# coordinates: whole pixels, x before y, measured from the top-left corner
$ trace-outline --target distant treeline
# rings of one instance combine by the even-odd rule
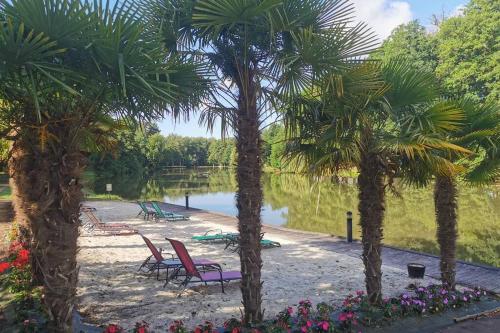
[[[169,167],[223,166],[228,167],[233,166],[236,161],[236,149],[234,139],[230,138],[223,140],[212,138],[197,138],[174,135],[163,136],[156,124],[149,124],[140,128],[132,129],[125,127],[115,133],[117,144],[113,152],[104,155],[96,153],[91,155],[90,162],[92,169],[100,174],[117,175],[124,175],[136,173],[153,173]],[[284,135],[284,127],[280,125],[272,125],[263,132],[264,143],[262,148],[264,164],[274,168],[283,168],[283,162],[280,157],[285,148]]]

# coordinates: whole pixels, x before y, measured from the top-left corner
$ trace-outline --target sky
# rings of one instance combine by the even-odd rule
[[[432,29],[431,22],[431,18],[434,13],[439,16],[453,16],[458,14],[463,6],[469,1],[465,0],[350,0],[354,3],[356,10],[356,15],[360,21],[366,22],[378,35],[381,41],[389,36],[391,31],[399,25],[415,19],[418,19],[422,25],[426,26],[429,30]],[[220,128],[216,127],[213,133],[210,133],[204,128],[198,124],[198,116],[192,115],[189,121],[174,122],[170,119],[166,119],[160,122],[159,126],[163,135],[175,134],[184,136],[201,137],[213,137],[220,138]]]

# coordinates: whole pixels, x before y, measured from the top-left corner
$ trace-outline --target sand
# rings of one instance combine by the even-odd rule
[[[144,320],[150,323],[152,328],[164,327],[173,320],[181,319],[190,327],[207,320],[220,324],[232,317],[240,318],[241,304],[241,294],[238,281],[227,284],[225,295],[221,291],[220,284],[192,284],[182,292],[176,285],[170,284],[163,288],[165,274],[161,275],[160,280],[137,271],[141,262],[151,254],[140,236],[102,236],[90,235],[83,232],[79,240],[80,251],[78,257],[80,272],[78,291],[78,310],[91,322],[99,325],[117,323],[126,328],[130,328],[138,321]],[[324,302],[339,303],[347,294],[364,289],[363,265],[361,259],[323,249],[306,242],[308,234],[298,237],[290,237],[277,229],[266,233],[265,238],[280,242],[283,247],[263,250],[262,255],[264,264],[262,269],[263,291],[263,305],[266,317],[271,318],[288,305],[293,305],[304,299],[310,299],[313,303]],[[184,242],[192,257],[212,259],[220,263],[224,270],[239,270],[238,254],[224,249],[224,244],[205,244],[191,240],[191,235],[200,235],[211,229],[221,229],[226,232],[236,231],[236,226],[207,222],[195,217],[188,221],[170,223],[145,221],[137,215],[139,208],[133,203],[113,201],[98,201],[85,203],[96,208],[96,216],[108,223],[126,223],[138,230],[166,252],[174,253],[166,239],[167,236]],[[385,296],[398,295],[410,282],[405,271],[391,267],[383,266],[383,291]],[[427,276],[421,284],[436,283]]]

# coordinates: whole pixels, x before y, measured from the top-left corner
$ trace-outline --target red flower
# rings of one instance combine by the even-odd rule
[[[200,327],[196,327],[194,332],[197,333],[202,333],[202,329]]]
[[[147,333],[146,328],[142,326],[137,329],[137,333]]]
[[[15,260],[12,263],[13,266],[18,268],[21,267],[22,267],[29,263],[29,256],[30,252],[29,251],[25,249],[21,249],[18,253]]]
[[[0,262],[0,274],[4,272],[5,271],[10,268],[10,264],[6,262],[2,262],[1,264]]]
[[[119,326],[115,324],[109,324],[105,330],[104,333],[119,333],[123,331],[123,329]]]
[[[239,328],[235,327],[236,328],[233,328],[231,333],[239,333],[240,332]]]
[[[19,258],[23,260],[28,261],[29,259],[29,257],[30,251],[25,249],[21,249],[18,253],[17,259],[18,258]]]

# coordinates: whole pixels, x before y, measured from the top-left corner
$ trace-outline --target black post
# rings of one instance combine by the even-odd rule
[[[352,235],[352,213],[353,212],[349,211],[347,213],[347,240],[350,244],[353,240]]]
[[[185,194],[185,207],[187,211],[189,208],[189,194],[187,191]]]

